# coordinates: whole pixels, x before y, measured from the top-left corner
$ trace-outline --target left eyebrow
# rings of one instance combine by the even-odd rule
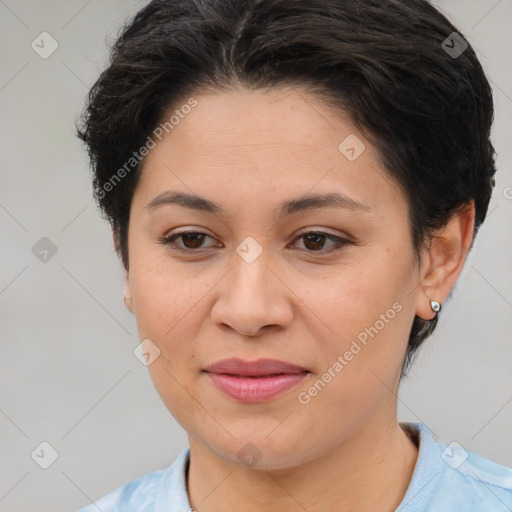
[[[293,199],[283,202],[278,209],[280,219],[287,216],[306,210],[336,207],[359,211],[371,211],[369,206],[355,199],[343,194],[337,193],[328,193],[319,195],[307,195],[300,198]],[[153,198],[144,208],[148,210],[153,210],[162,206],[174,204],[189,208],[214,214],[225,215],[225,210],[217,204],[205,198],[185,193],[167,191]]]

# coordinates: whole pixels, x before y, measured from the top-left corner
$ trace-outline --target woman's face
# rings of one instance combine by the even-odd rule
[[[267,91],[195,95],[196,107],[182,109],[178,121],[150,151],[133,198],[129,229],[129,307],[135,314],[141,340],[151,339],[149,373],[165,405],[192,438],[222,457],[238,463],[250,455],[259,460],[258,468],[274,469],[294,466],[329,452],[362,428],[376,432],[396,420],[396,389],[420,290],[409,231],[407,203],[401,190],[380,165],[374,148],[351,124],[317,98],[300,89],[286,88]],[[211,365],[233,357],[252,362],[270,357],[305,370],[279,377],[222,376],[204,371]],[[206,202],[196,202],[197,209],[164,200],[176,192],[216,204],[216,212],[207,211]],[[306,197],[339,194],[342,199],[319,208],[317,201],[305,202]],[[161,240],[179,232],[198,232],[202,234],[178,237],[166,244]],[[283,209],[284,203],[298,201],[294,207]]]

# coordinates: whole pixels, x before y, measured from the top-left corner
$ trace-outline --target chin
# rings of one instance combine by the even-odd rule
[[[215,446],[205,442],[209,449],[224,459],[236,465],[250,469],[266,471],[284,470],[299,466],[315,457],[316,453],[308,453],[302,445],[298,450],[297,446],[301,443],[295,440],[284,432],[283,438],[275,439],[267,438],[253,435],[239,436],[235,438],[227,437],[225,444]],[[284,442],[283,439],[288,439],[288,442]],[[329,451],[326,447],[325,451]]]

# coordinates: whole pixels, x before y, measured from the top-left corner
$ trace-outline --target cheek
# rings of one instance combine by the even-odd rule
[[[134,308],[140,340],[149,338],[160,349],[160,355],[148,368],[157,389],[162,389],[171,396],[176,393],[180,395],[178,382],[185,384],[199,368],[200,362],[197,356],[198,346],[197,340],[201,339],[201,329],[209,313],[205,309],[208,305],[207,298],[212,286],[212,281],[202,278],[174,265],[170,268],[166,264],[155,266],[138,265],[141,271],[132,273],[132,294],[134,302]]]
[[[331,335],[335,335],[343,339],[356,335],[365,328],[371,326],[397,302],[402,303],[404,298],[400,277],[390,272],[390,268],[384,260],[373,262],[360,262],[352,266],[347,266],[339,270],[328,279],[324,280],[320,283],[306,278],[296,281],[295,289],[304,302],[327,326]],[[394,310],[389,315],[394,316]]]
[[[182,270],[159,261],[152,261],[148,259],[142,264],[138,264],[135,260],[131,271],[131,290],[134,303],[134,310],[141,336],[149,334],[159,337],[168,337],[176,328],[182,318],[193,310],[198,301],[198,280],[192,277],[188,279]]]
[[[320,286],[307,286],[307,281],[301,281],[298,292],[327,328],[321,327],[327,334],[321,338],[323,357],[322,362],[326,370],[336,362],[338,356],[344,356],[343,369],[344,378],[364,384],[369,378],[377,384],[377,379],[370,374],[370,368],[387,382],[392,382],[404,356],[412,320],[407,276],[407,262],[402,255],[401,260],[389,251],[382,251],[376,257],[347,266]]]
[[[199,279],[189,278],[174,269],[170,269],[163,265],[133,265],[131,278],[136,320],[140,339],[150,339],[160,350],[159,356],[147,367],[155,388],[171,413],[179,419],[185,410],[192,409],[196,415],[201,412],[191,407],[190,397],[185,390],[190,387],[190,383],[198,369],[195,339],[199,336],[198,330],[200,323],[193,323],[194,318],[198,317],[202,304],[199,300],[206,292],[200,284]]]

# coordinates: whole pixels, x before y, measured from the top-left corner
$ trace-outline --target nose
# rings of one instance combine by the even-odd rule
[[[233,260],[233,267],[226,277],[220,284],[219,295],[212,309],[211,315],[213,323],[223,329],[231,329],[245,336],[252,337],[257,337],[270,331],[283,329],[289,326],[293,317],[293,305],[292,300],[293,294],[286,284],[286,277],[279,274],[279,270],[273,270],[271,261],[262,255],[250,264],[236,254]]]

